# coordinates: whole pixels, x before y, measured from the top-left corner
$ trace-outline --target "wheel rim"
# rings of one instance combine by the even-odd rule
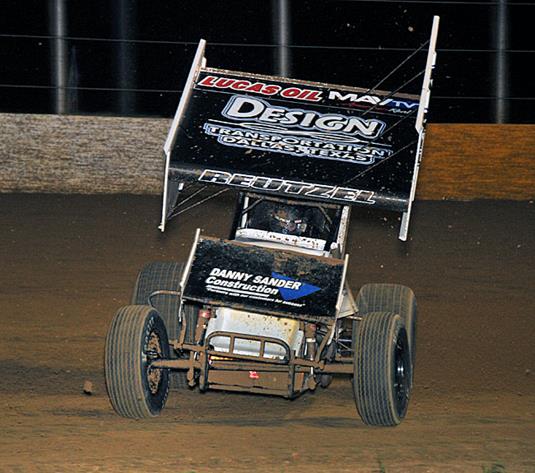
[[[394,397],[397,413],[401,418],[405,413],[408,405],[410,390],[410,381],[411,377],[410,368],[410,354],[408,348],[407,337],[406,332],[402,332],[396,341],[396,345],[394,351],[394,370],[393,377]]]
[[[162,380],[162,370],[157,368],[152,368],[152,362],[162,358],[162,348],[159,335],[154,331],[152,331],[149,336],[144,353],[147,359],[146,375],[150,393],[155,396],[160,387]]]

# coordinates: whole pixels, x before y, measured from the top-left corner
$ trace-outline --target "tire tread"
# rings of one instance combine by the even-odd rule
[[[371,283],[363,286],[360,290],[356,300],[356,304],[361,314],[366,314],[372,312],[392,312],[400,315],[406,327],[411,354],[412,364],[414,368],[416,355],[417,315],[417,305],[416,298],[413,291],[409,287],[397,284],[383,283]]]
[[[404,327],[400,315],[389,312],[373,312],[367,314],[358,327],[357,333],[353,337],[354,351],[355,355],[353,385],[357,409],[363,421],[368,425],[385,426],[393,426],[399,424],[404,415],[398,415],[395,405],[395,401],[392,394],[393,390],[391,373],[392,359],[392,343]]]
[[[158,313],[150,306],[132,305],[120,308],[113,319],[106,338],[105,359],[105,374],[107,390],[112,406],[117,413],[125,417],[134,418],[144,418],[157,416],[167,399],[168,384],[165,392],[162,406],[156,409],[147,402],[141,375],[141,357],[136,355],[141,348],[147,317],[159,317]]]
[[[143,267],[138,276],[132,298],[132,304],[149,304],[149,295],[158,290],[171,290],[178,291],[185,264],[171,261],[153,261]],[[180,301],[179,297],[174,295],[158,295],[152,298],[152,304],[157,309],[165,324],[170,340],[179,338],[181,328],[178,316]],[[182,316],[186,319],[186,334],[185,341],[192,344],[197,320],[197,313],[194,306],[185,305]],[[183,389],[188,387],[187,372],[183,370],[170,372],[170,389]],[[171,358],[177,359],[175,351],[171,349]]]

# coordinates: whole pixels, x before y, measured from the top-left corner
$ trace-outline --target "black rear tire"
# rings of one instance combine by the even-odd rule
[[[153,293],[160,290],[179,291],[180,282],[185,265],[178,262],[150,262],[142,269],[138,275],[132,299],[132,304],[149,304],[149,296]],[[150,304],[157,309],[165,324],[170,339],[175,340],[180,337],[181,325],[178,318],[180,299],[179,295],[161,294],[150,297]],[[186,321],[186,329],[185,342],[194,343],[194,335],[198,314],[197,306],[185,305],[183,311],[183,317]],[[187,372],[183,370],[170,372],[170,389],[182,389],[188,387]],[[179,356],[171,349],[170,357],[175,360]]]
[[[402,285],[381,283],[379,284],[368,284],[362,287],[358,294],[356,302],[359,312],[363,315],[370,312],[392,312],[400,315],[404,323],[406,329],[411,355],[412,368],[414,373],[416,350],[417,307],[415,295],[411,289]]]
[[[132,305],[123,307],[117,311],[107,334],[105,352],[105,373],[107,390],[112,405],[115,411],[122,416],[132,418],[145,418],[157,416],[164,406],[167,398],[169,386],[169,369],[151,369],[149,364],[156,359],[169,359],[169,345],[165,326],[157,311],[149,306]]]
[[[164,322],[170,339],[177,339],[179,335],[179,323],[178,316],[180,300],[179,295],[174,295],[162,294],[151,297],[149,302],[149,296],[156,291],[162,290],[173,291],[179,291],[179,286],[185,264],[176,262],[150,262],[139,272],[132,297],[132,304],[151,305],[158,311]]]
[[[354,368],[353,385],[357,410],[364,423],[375,426],[397,426],[405,416],[407,411],[411,388],[411,366],[407,335],[402,319],[398,314],[387,312],[374,312],[366,314],[353,335]]]

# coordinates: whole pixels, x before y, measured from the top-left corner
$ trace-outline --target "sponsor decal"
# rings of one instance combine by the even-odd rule
[[[285,301],[297,299],[311,294],[320,290],[320,288],[316,286],[306,283],[301,282],[297,288],[291,288],[283,287],[278,290]],[[278,274],[279,273],[272,272],[272,276],[280,279],[281,280],[292,281],[297,282],[286,276]]]
[[[207,291],[220,294],[233,296],[241,298],[262,300],[297,307],[304,307],[305,301],[298,301],[309,295],[321,290],[321,288],[293,278],[274,272],[269,276],[245,272],[219,268],[215,267],[210,272],[205,281]]]
[[[270,84],[262,82],[253,82],[249,80],[243,79],[224,77],[220,77],[212,75],[208,75],[198,82],[196,86],[218,89],[228,89],[232,90],[252,93],[256,93],[267,96],[278,96],[289,99],[293,99],[314,102],[322,101],[322,92],[318,90],[302,88],[293,86],[289,87],[284,87],[277,84]]]
[[[377,160],[390,156],[392,152],[389,146],[370,146],[365,143],[361,144],[341,143],[326,141],[297,136],[283,136],[280,131],[273,133],[262,132],[238,128],[228,125],[223,122],[211,121],[204,124],[204,132],[211,136],[217,137],[217,141],[222,144],[228,146],[274,152],[296,156],[303,156],[349,162],[361,164],[372,164]]]
[[[222,116],[228,120],[208,120],[202,128],[207,135],[216,137],[219,143],[228,146],[287,154],[295,156],[303,156],[342,161],[366,165],[373,164],[376,160],[384,159],[392,154],[391,145],[372,142],[380,137],[387,124],[377,119],[367,119],[356,116],[349,116],[337,113],[321,113],[317,111],[275,106],[264,100],[249,96],[233,95],[223,109]]]
[[[264,100],[252,97],[234,95],[230,99],[222,113],[223,117],[241,121],[251,121],[271,125],[279,125],[285,128],[295,128],[326,133],[338,132],[345,135],[353,136],[357,135],[369,140],[378,137],[385,126],[385,122],[375,119],[364,119],[360,117],[350,117],[335,113],[323,114],[316,111],[290,108],[279,106],[274,106]]]
[[[328,96],[330,100],[345,102],[348,102],[354,106],[362,105],[362,108],[367,109],[371,107],[378,110],[382,108],[386,108],[393,112],[400,113],[407,113],[418,108],[419,104],[417,101],[405,100],[401,100],[398,98],[385,98],[373,95],[352,93],[344,93],[330,89]]]
[[[304,182],[294,181],[237,173],[205,169],[199,178],[199,181],[214,184],[220,184],[266,191],[311,197],[326,200],[331,200],[348,203],[353,202],[367,204],[375,204],[373,191],[355,189],[336,186],[321,185]]]

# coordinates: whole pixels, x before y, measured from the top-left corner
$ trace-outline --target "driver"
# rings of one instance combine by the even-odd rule
[[[273,232],[298,236],[303,236],[307,230],[308,224],[308,220],[301,210],[294,207],[284,207],[278,206],[272,210],[270,221],[269,230]]]

